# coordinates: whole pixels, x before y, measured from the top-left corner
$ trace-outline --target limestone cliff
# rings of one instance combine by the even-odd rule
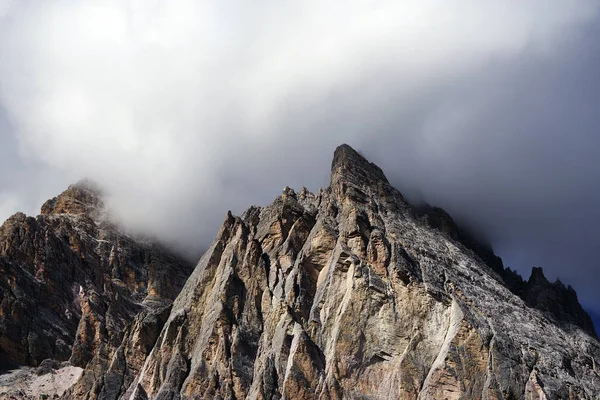
[[[0,365],[3,369],[21,366],[36,366],[46,359],[69,361],[72,366],[86,369],[83,375],[82,386],[89,390],[100,380],[109,360],[128,332],[137,328],[131,326],[134,321],[144,324],[139,330],[156,330],[155,339],[168,315],[172,301],[177,295],[194,267],[152,241],[137,239],[123,232],[107,216],[100,191],[87,181],[70,187],[59,196],[45,203],[39,216],[35,218],[19,213],[8,219],[0,228],[0,354]],[[147,327],[153,318],[157,320],[154,328]],[[152,342],[152,332],[146,334],[145,340]],[[154,342],[145,344],[151,348]]]
[[[202,258],[176,300],[155,345],[131,385],[119,397],[126,399],[201,399],[205,398],[292,399],[549,399],[578,398],[597,399],[600,392],[600,345],[595,338],[572,323],[555,321],[508,290],[501,276],[458,240],[439,229],[432,229],[389,183],[381,170],[344,144],[335,151],[330,186],[316,194],[287,188],[270,206],[249,208],[240,218],[228,214],[216,240]]]

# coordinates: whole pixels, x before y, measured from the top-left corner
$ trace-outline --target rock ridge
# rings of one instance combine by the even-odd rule
[[[48,200],[42,205],[40,213],[43,215],[51,215],[66,214],[75,215],[82,214],[90,216],[96,216],[104,210],[103,193],[99,186],[91,180],[84,179],[70,186],[58,196]]]
[[[201,259],[174,303],[158,339],[131,384],[114,399],[244,398],[251,399],[334,399],[351,398],[392,399],[495,399],[598,398],[600,345],[596,339],[569,322],[557,323],[507,289],[500,276],[475,253],[444,232],[427,225],[388,182],[383,172],[346,145],[335,150],[330,187],[313,194],[304,189],[298,193],[288,187],[269,206],[249,208],[240,218],[228,213],[215,241]]]
[[[598,338],[594,325],[591,318],[579,303],[576,293],[571,286],[566,287],[558,280],[551,284],[545,276],[542,267],[533,267],[529,280],[525,281],[516,271],[504,266],[502,259],[495,254],[491,246],[478,240],[470,233],[458,227],[449,214],[439,207],[433,207],[427,204],[422,204],[415,208],[417,216],[428,226],[441,232],[460,243],[470,250],[497,274],[501,283],[530,306],[545,312],[550,318],[554,319],[559,323],[564,323],[576,325],[594,337]]]

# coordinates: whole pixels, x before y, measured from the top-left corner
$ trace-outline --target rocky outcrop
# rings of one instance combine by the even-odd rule
[[[0,358],[5,368],[25,365],[36,366],[46,359],[70,361],[71,366],[85,368],[82,380],[92,382],[90,389],[109,366],[110,359],[115,351],[120,348],[127,332],[137,331],[142,338],[137,343],[139,357],[144,357],[141,350],[154,344],[145,342],[155,339],[169,312],[172,301],[177,295],[193,268],[191,264],[177,257],[161,246],[150,241],[138,239],[123,232],[109,220],[99,191],[88,182],[82,182],[69,188],[59,196],[45,203],[42,208],[42,214],[35,218],[19,213],[8,219],[0,228],[0,314]]]
[[[12,400],[21,399],[49,399],[60,398],[81,376],[83,369],[71,365],[67,362],[60,363],[53,360],[47,359],[37,368],[30,368],[24,367],[13,370],[7,373],[0,374],[0,399],[8,399]]]
[[[592,320],[579,303],[576,292],[570,285],[566,287],[559,279],[552,283],[548,281],[543,272],[542,268],[538,267],[532,269],[531,275],[526,284],[524,300],[531,306],[539,309],[545,312],[558,321],[570,323],[578,326],[597,338]]]
[[[330,186],[317,194],[285,188],[281,196],[266,207],[251,207],[239,218],[228,213],[214,244],[206,252],[178,296],[152,350],[127,389],[111,398],[140,399],[216,398],[289,399],[371,398],[376,399],[491,399],[598,398],[600,349],[599,341],[573,324],[556,322],[509,291],[497,273],[455,238],[429,226],[388,182],[383,172],[346,145],[335,151]]]
[[[458,227],[448,213],[439,207],[432,207],[427,204],[422,204],[415,208],[416,214],[421,221],[431,228],[439,231],[463,245],[477,256],[501,278],[500,282],[529,305],[545,312],[549,318],[555,319],[557,323],[564,323],[576,325],[594,337],[598,338],[593,323],[589,316],[579,303],[576,293],[571,286],[566,287],[558,280],[552,284],[545,278],[542,267],[534,267],[529,281],[525,281],[516,271],[504,266],[502,259],[495,255],[490,245],[477,239],[467,231]]]

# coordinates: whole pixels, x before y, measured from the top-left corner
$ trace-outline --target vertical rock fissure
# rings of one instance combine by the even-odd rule
[[[450,316],[445,336],[438,353],[427,374],[422,387],[420,397],[425,399],[429,396],[426,391],[427,391],[432,379],[434,373],[443,366],[452,342],[457,334],[464,316],[462,311],[458,302],[453,298],[450,312]]]
[[[494,351],[496,336],[496,332],[494,326],[492,322],[488,320],[487,322],[492,333],[492,336],[489,342],[488,349],[487,374],[482,394],[482,399],[487,400],[489,397],[489,393],[491,384],[494,377]]]

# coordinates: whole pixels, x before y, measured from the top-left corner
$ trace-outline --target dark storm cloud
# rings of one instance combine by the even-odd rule
[[[34,214],[43,200],[61,191],[67,183],[88,176],[107,188],[110,205],[127,226],[156,235],[192,253],[209,245],[228,208],[239,214],[249,205],[269,203],[286,185],[314,190],[327,185],[332,150],[343,141],[352,145],[385,170],[391,181],[412,198],[420,198],[440,206],[486,235],[506,262],[527,276],[532,265],[542,265],[551,279],[558,277],[576,287],[583,304],[600,312],[595,292],[600,286],[595,250],[600,228],[600,165],[596,160],[600,142],[600,56],[597,0],[568,3],[558,1],[432,1],[396,2],[261,2],[255,4],[179,1],[165,3],[113,2],[0,2],[0,159],[0,218],[20,209]]]
[[[457,114],[474,112],[452,132],[452,124],[441,124],[442,134],[451,136],[437,153],[407,162],[408,174],[401,170],[393,150],[375,145],[365,147],[383,161],[393,181],[411,193],[417,188],[429,202],[443,206],[456,217],[484,232],[507,264],[518,269],[527,279],[532,266],[543,266],[548,277],[552,279],[558,278],[576,287],[583,304],[599,310],[597,291],[600,287],[600,261],[596,253],[600,231],[600,163],[598,159],[600,143],[600,46],[596,39],[600,32],[596,22],[566,42],[560,51],[539,57],[531,57],[526,53],[508,63],[495,63],[469,76],[469,85],[459,81],[455,90],[440,95],[437,99],[444,99],[441,108],[448,107]]]

